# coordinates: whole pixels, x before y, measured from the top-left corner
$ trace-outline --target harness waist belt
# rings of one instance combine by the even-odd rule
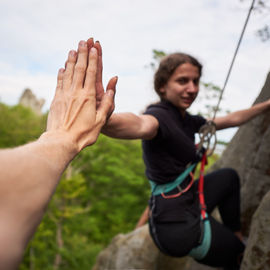
[[[198,163],[193,163],[195,164],[192,164],[188,167],[187,167],[185,171],[181,174],[172,182],[171,182],[164,184],[158,184],[153,181],[149,180],[151,185],[152,193],[155,196],[160,195],[160,194],[169,192],[181,184],[190,173],[195,167],[197,164]]]

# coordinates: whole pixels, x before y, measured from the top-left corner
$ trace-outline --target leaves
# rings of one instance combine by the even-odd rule
[[[38,138],[46,126],[46,115],[41,117],[37,115],[30,109],[24,107],[20,105],[12,106],[8,106],[0,103],[0,148],[7,147],[12,147],[27,143],[28,142]]]
[[[25,253],[24,259],[19,269],[40,269],[44,270],[61,269],[91,269],[97,255],[116,234],[128,232],[134,228],[147,203],[150,192],[149,184],[144,175],[144,167],[140,141],[114,140],[101,135],[96,144],[86,149],[79,154],[67,169],[63,175],[55,193],[52,198],[42,222],[29,245]],[[26,143],[39,137],[46,126],[46,116],[37,116],[29,109],[19,106],[7,106],[0,103],[0,147],[11,147]]]

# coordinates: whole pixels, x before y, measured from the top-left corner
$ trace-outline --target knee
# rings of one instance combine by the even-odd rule
[[[227,181],[230,183],[230,186],[235,188],[236,189],[240,189],[240,179],[238,174],[236,170],[231,168],[224,168],[223,171],[224,169],[224,174],[226,174]]]

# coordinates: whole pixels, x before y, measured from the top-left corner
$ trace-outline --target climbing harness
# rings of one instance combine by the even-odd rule
[[[192,172],[195,168],[199,161],[196,162],[188,166],[184,172],[177,177],[175,181],[165,184],[160,185],[150,180],[152,191],[152,197],[151,197],[153,208],[152,206],[150,218],[151,226],[153,230],[153,234],[155,241],[161,250],[166,253],[161,246],[157,237],[153,220],[153,212],[155,205],[155,196],[160,195],[164,198],[167,199],[175,198],[180,196],[184,193],[189,190],[192,185],[194,181],[194,177]],[[204,174],[205,164],[207,164],[207,157],[205,149],[201,148],[201,152],[197,151],[197,155],[201,158],[201,164],[199,181],[198,186],[198,191],[199,199],[201,214],[201,235],[198,246],[192,249],[189,255],[194,258],[198,260],[204,258],[208,251],[210,247],[211,241],[211,229],[210,224],[206,210],[203,191],[204,179]],[[191,181],[184,190],[180,186],[189,174],[191,177]],[[164,195],[176,188],[180,191],[178,193],[171,195]]]
[[[192,180],[193,178],[192,170],[196,167],[197,163],[194,163],[189,166],[186,169],[183,173],[179,175],[175,181],[165,184],[158,184],[155,182],[150,180],[150,183],[152,191],[152,195],[157,196],[157,195],[161,195],[166,198],[165,192],[166,193],[167,193],[176,188],[178,188],[180,194],[177,194],[179,195],[174,197],[176,197],[180,196],[183,193],[187,191],[185,187],[184,191],[180,186],[184,180],[185,180],[188,175],[192,174]],[[193,183],[193,179],[191,182]]]

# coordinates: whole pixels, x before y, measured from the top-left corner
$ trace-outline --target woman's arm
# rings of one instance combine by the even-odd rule
[[[94,143],[98,136],[101,128],[105,122],[113,104],[114,92],[115,85],[102,96],[98,109],[96,109],[96,74],[98,58],[97,49],[88,47],[86,42],[80,41],[78,51],[70,51],[65,69],[60,69],[58,74],[56,92],[49,113],[46,132],[36,141],[20,147],[0,151],[0,251],[0,269],[8,270],[17,268],[22,258],[25,247],[35,231],[42,218],[48,203],[59,181],[61,175],[71,160],[85,147]]]
[[[139,228],[143,226],[147,223],[149,216],[149,214],[150,210],[148,205],[147,205],[138,222],[136,225],[135,229]]]
[[[265,111],[270,109],[270,99],[266,101],[261,103],[256,104],[248,109],[238,111],[231,113],[226,116],[222,117],[216,117],[214,121],[216,125],[217,130],[225,129],[226,128],[239,126],[247,122],[256,116]]]
[[[130,113],[120,113],[111,115],[106,125],[102,128],[102,132],[106,135],[114,138],[127,139],[152,139],[157,133],[159,124],[156,118],[150,115],[144,115],[138,116],[134,114]],[[104,91],[102,80],[103,65],[102,60],[102,48],[98,41],[94,44],[92,39],[88,39],[88,45],[94,45],[98,52],[98,63],[96,84],[97,102],[97,107],[99,104],[99,100],[103,97]],[[106,88],[107,89],[115,88],[111,86],[116,85],[117,78],[113,77],[109,82]],[[114,108],[114,103],[111,107],[110,112],[112,112]]]
[[[158,120],[154,117],[150,115],[141,115],[139,116],[132,113],[116,113],[111,116],[106,125],[102,128],[102,132],[106,135],[114,138],[129,139],[151,139],[155,137],[157,133],[159,126]]]

